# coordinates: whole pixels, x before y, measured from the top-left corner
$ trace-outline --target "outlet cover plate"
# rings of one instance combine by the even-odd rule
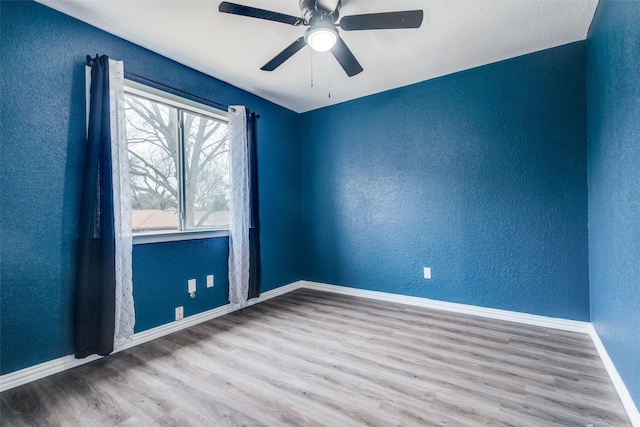
[[[181,306],[175,308],[175,319],[176,321],[181,320],[184,318],[184,310],[183,306]]]
[[[431,279],[431,268],[429,267],[424,267],[424,278],[427,279]]]
[[[214,275],[207,275],[207,288],[215,287],[214,286]]]

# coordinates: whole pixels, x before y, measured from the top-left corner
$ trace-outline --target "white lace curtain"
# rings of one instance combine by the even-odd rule
[[[112,160],[115,242],[115,267],[116,277],[114,350],[118,350],[131,341],[134,332],[135,318],[132,277],[132,246],[131,203],[129,165],[124,108],[124,69],[123,62],[109,59],[110,112]]]
[[[248,298],[250,253],[249,240],[250,214],[248,147],[246,110],[244,106],[229,106],[228,123],[229,136],[231,204],[230,209],[229,264],[229,300],[232,306],[237,308],[245,306]]]

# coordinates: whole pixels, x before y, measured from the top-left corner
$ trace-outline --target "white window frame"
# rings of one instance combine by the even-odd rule
[[[132,81],[125,79],[124,84],[124,93],[137,96],[178,108],[191,113],[202,115],[226,122],[228,122],[228,117],[227,112],[190,100],[186,98]],[[199,230],[195,229],[161,232],[133,233],[133,244],[141,244],[209,238],[228,236],[229,232],[228,227],[224,228],[208,229]]]
[[[124,81],[124,93],[142,97],[188,111],[197,114],[203,115],[214,118],[228,123],[228,116],[227,112],[174,94],[126,79]],[[188,240],[208,238],[224,237],[229,236],[229,232],[228,228],[205,229],[201,230],[197,229],[182,230],[165,232],[156,232],[132,233],[133,245],[140,244],[155,243]],[[91,67],[87,66],[85,69],[86,85],[86,125],[88,130],[89,109],[90,101]]]

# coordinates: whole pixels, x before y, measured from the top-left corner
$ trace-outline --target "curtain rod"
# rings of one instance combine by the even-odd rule
[[[198,99],[225,109],[230,109],[235,112],[235,109],[226,105],[191,93],[174,87],[157,81],[140,75],[132,72],[124,71],[125,76],[132,76],[164,87]],[[89,56],[91,55],[87,55],[86,60],[89,66],[94,59]],[[259,114],[255,114],[256,118],[260,118]],[[96,59],[98,56],[96,53]]]
[[[235,109],[226,105],[191,93],[174,87],[157,81],[131,72],[125,71],[125,76],[132,76],[154,84],[158,85],[183,94],[206,102],[225,109],[230,109],[235,112]]]

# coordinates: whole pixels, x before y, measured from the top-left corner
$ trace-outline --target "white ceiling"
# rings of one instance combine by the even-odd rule
[[[38,0],[39,2],[209,75],[255,94],[297,112],[307,111],[432,78],[560,45],[585,39],[597,5],[597,0],[507,0],[503,1],[343,0],[340,16],[400,10],[423,9],[426,17],[420,29],[382,30],[341,32],[342,37],[365,70],[350,79],[330,54],[313,52],[307,46],[273,72],[260,71],[260,67],[303,34],[306,28],[217,12],[220,1],[204,0]],[[237,3],[300,17],[298,0],[232,0]],[[319,0],[330,3],[336,0]]]

